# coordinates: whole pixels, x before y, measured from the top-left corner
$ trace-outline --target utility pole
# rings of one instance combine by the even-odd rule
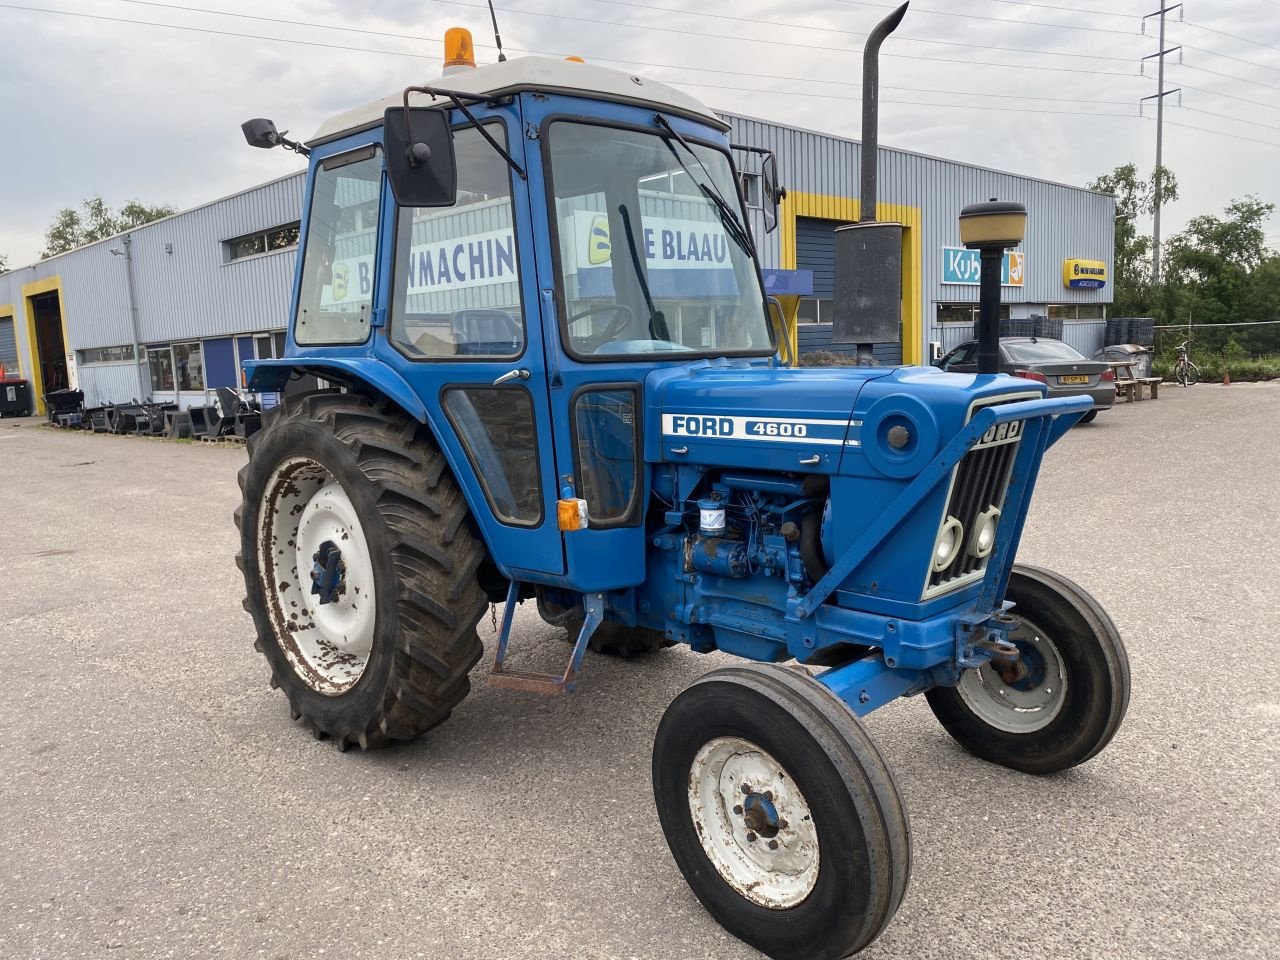
[[[1153,285],[1158,284],[1160,275],[1160,253],[1161,245],[1160,222],[1163,185],[1163,156],[1162,152],[1164,99],[1168,94],[1181,93],[1181,87],[1166,91],[1164,84],[1165,56],[1177,51],[1181,57],[1182,46],[1165,49],[1166,15],[1176,9],[1179,13],[1179,20],[1183,18],[1182,3],[1163,6],[1156,12],[1146,15],[1143,19],[1143,30],[1145,34],[1146,21],[1152,17],[1159,16],[1159,27],[1158,52],[1144,57],[1142,62],[1153,58],[1157,59],[1157,93],[1143,98],[1141,102],[1152,99],[1156,100],[1157,110],[1156,153],[1154,175],[1152,273]]]

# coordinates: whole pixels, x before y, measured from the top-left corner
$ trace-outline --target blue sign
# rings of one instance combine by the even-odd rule
[[[944,247],[942,251],[943,261],[943,284],[980,285],[980,252],[975,249],[951,247]],[[1025,254],[1015,251],[1006,253],[1002,262],[1001,285],[1019,287],[1024,286],[1025,272]]]
[[[770,296],[794,295],[801,296],[808,296],[813,294],[813,272],[809,270],[791,270],[764,268],[762,272],[766,294]]]

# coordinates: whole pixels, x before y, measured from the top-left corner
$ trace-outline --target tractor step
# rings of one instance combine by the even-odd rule
[[[489,686],[526,692],[547,696],[556,696],[572,691],[576,675],[562,677],[557,675],[508,670],[500,670],[495,667],[488,680]]]
[[[584,595],[585,618],[563,675],[545,674],[506,669],[505,664],[515,610],[519,600],[519,584],[512,581],[508,591],[494,664],[488,682],[492,686],[550,696],[573,692],[590,638],[603,620],[603,594]]]

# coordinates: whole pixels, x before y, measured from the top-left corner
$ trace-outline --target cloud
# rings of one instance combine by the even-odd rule
[[[243,0],[189,0],[189,4],[241,16],[219,16],[114,0],[104,0],[79,12],[271,38],[236,37],[0,8],[0,94],[8,142],[0,161],[0,248],[15,265],[35,259],[54,211],[98,192],[114,206],[133,198],[188,207],[287,173],[299,165],[294,155],[245,147],[237,126],[249,116],[269,116],[296,135],[309,136],[325,117],[439,73],[439,38],[450,24],[471,27],[482,59],[494,58],[488,12],[482,0],[387,0],[358,4],[329,0],[281,0],[268,6]],[[888,145],[1057,181],[1083,183],[1130,159],[1146,169],[1154,161],[1154,122],[1136,117],[1138,99],[1154,91],[1154,80],[1137,76],[1138,59],[1155,48],[1154,36],[1140,36],[1138,15],[1115,16],[980,0],[957,8],[938,0],[918,0],[884,49],[880,140]],[[677,84],[715,107],[847,136],[858,136],[862,37],[887,9],[887,2],[740,0],[716,18],[679,9],[689,0],[499,0],[499,22],[508,50],[575,55]],[[1280,146],[1280,19],[1264,0],[1246,0],[1231,7],[1195,9],[1195,24],[1169,24],[1169,43],[1184,43],[1184,65],[1169,65],[1168,85],[1185,85],[1182,110],[1169,104],[1164,157],[1178,175],[1184,197],[1167,211],[1166,232],[1247,192],[1278,201],[1275,176],[1280,147],[1223,138],[1172,123],[1223,131]],[[243,14],[339,27],[335,30],[245,19]],[[1085,9],[1106,10],[1105,0],[1086,0]]]

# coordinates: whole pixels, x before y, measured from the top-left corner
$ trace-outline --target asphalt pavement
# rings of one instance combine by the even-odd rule
[[[292,721],[253,644],[235,563],[238,448],[59,432],[25,420],[0,422],[0,958],[430,958],[434,960],[758,958],[708,918],[683,882],[664,844],[650,794],[650,742],[665,705],[698,675],[729,660],[676,648],[630,663],[589,655],[578,694],[553,701],[486,687],[484,660],[473,675],[473,692],[448,722],[417,742],[381,752],[342,754]],[[909,890],[894,922],[862,958],[948,958],[1167,958],[1280,958],[1280,384],[1166,388],[1158,401],[1122,406],[1075,430],[1048,455],[1020,556],[1074,578],[1097,596],[1120,627],[1132,659],[1133,695],[1126,721],[1110,747],[1086,766],[1039,779],[986,764],[960,752],[919,698],[897,702],[865,720],[898,778],[913,823],[915,860]],[[513,644],[514,663],[552,667],[567,652],[556,631],[523,608]],[[494,638],[487,617],[481,629],[491,656]]]

